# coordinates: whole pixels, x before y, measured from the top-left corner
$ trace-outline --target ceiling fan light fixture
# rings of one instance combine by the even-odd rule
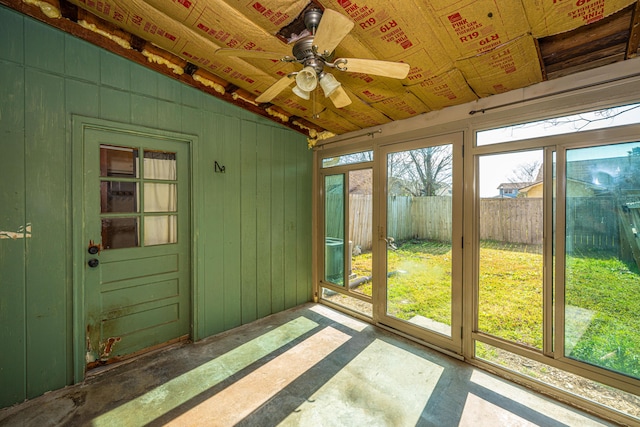
[[[296,76],[296,81],[297,87],[304,91],[309,92],[313,91],[317,87],[318,81],[317,73],[315,69],[311,66],[305,66]]]
[[[310,92],[302,89],[298,86],[296,85],[292,90],[294,94],[303,99],[308,100],[310,99]]]
[[[325,97],[330,97],[341,85],[333,75],[328,73],[324,73],[320,78],[319,83],[324,93]]]

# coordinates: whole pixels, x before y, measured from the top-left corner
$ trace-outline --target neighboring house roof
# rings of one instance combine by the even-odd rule
[[[519,191],[521,193],[527,193],[534,188],[543,184],[542,180],[531,183],[530,185],[520,188]]]
[[[593,183],[569,178],[566,181],[575,184],[580,185],[593,191],[598,194],[606,191],[606,188],[601,185],[593,184]],[[519,193],[525,195],[535,188],[540,186],[543,184],[542,180],[535,182],[528,186],[519,189]]]
[[[516,189],[518,190],[532,184],[531,182],[518,182],[514,183],[508,182],[510,183],[502,183],[496,188],[505,190],[510,189]]]

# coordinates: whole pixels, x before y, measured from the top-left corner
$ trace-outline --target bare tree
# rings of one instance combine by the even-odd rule
[[[508,178],[509,183],[531,183],[535,182],[541,167],[541,161],[537,160],[526,162],[520,164],[515,167]]]
[[[443,190],[451,188],[452,178],[452,164],[453,158],[452,147],[448,145],[442,145],[389,154],[388,163],[388,193],[396,195],[427,196],[433,196],[441,194]]]

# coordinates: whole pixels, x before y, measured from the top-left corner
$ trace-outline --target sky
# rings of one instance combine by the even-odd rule
[[[640,123],[640,104],[633,104],[594,112],[531,123],[478,132],[477,141],[478,146],[521,140],[538,137],[571,133],[635,123]],[[537,160],[542,164],[543,153],[541,149],[531,151],[482,156],[479,161],[480,165],[479,174],[480,197],[492,197],[498,194],[497,188],[501,183],[510,182],[510,178],[519,166]],[[601,149],[574,150],[570,160],[586,160],[595,156],[601,158],[626,156],[632,145],[628,144],[604,145]],[[635,146],[640,146],[638,142]]]

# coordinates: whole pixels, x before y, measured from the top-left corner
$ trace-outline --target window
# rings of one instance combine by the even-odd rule
[[[347,165],[360,163],[369,162],[373,161],[373,151],[363,151],[363,152],[341,155],[333,157],[322,158],[322,168],[326,168]]]
[[[630,124],[640,123],[640,103],[627,105],[588,112],[509,126],[476,132],[476,142],[477,146],[517,141],[526,139],[535,138],[586,131]]]
[[[566,215],[564,305],[564,355],[569,358],[640,379],[640,255],[640,239],[637,231],[640,227],[640,142],[572,149],[566,151],[566,188],[565,193]]]
[[[474,294],[476,311],[473,338],[475,358],[581,396],[636,419],[640,418],[640,400],[637,396],[640,376],[640,291],[640,143],[636,139],[640,129],[637,125],[614,127],[619,124],[640,123],[640,103],[627,106],[507,128],[514,140],[533,137],[530,129],[551,127],[550,136],[540,134],[524,142],[495,138],[488,143],[486,131],[479,132],[477,146],[472,150],[477,168],[475,224],[477,244],[474,248],[475,273]],[[554,131],[555,126],[571,129],[566,120],[575,120],[573,133]],[[564,381],[557,380],[562,371]],[[608,130],[587,131],[595,128]]]

